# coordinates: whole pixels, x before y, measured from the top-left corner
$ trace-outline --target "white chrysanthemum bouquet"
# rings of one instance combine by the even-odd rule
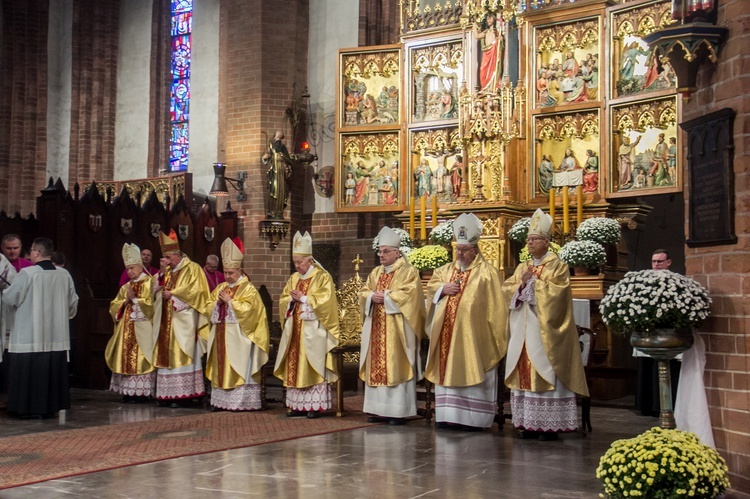
[[[621,239],[621,230],[619,222],[611,218],[595,217],[584,220],[576,230],[575,238],[580,241],[591,241],[602,244],[615,244]]]
[[[706,289],[694,280],[679,274],[666,270],[643,270],[629,272],[616,284],[609,288],[599,307],[602,319],[611,331],[622,334],[629,334],[634,332],[651,333],[657,328],[684,329],[700,325],[710,314],[711,299]]]
[[[606,261],[606,254],[601,244],[592,241],[582,240],[574,240],[563,245],[559,253],[559,258],[569,266],[576,267],[598,268]]]
[[[454,230],[453,229],[453,220],[449,220],[438,225],[431,231],[429,238],[433,244],[440,245],[450,245],[453,239]]]

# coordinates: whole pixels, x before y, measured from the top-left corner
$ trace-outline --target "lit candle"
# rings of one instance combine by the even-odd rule
[[[409,234],[412,241],[415,237],[415,198],[411,196],[410,200],[409,213]]]
[[[569,234],[569,190],[568,186],[564,186],[563,189],[563,234]]]
[[[549,214],[552,219],[552,224],[554,228],[555,218],[555,189],[556,188],[552,187],[549,192],[550,196],[549,207]]]
[[[576,198],[577,200],[577,227],[583,222],[583,206],[584,202],[583,193],[583,185],[578,185],[577,188]]]
[[[427,239],[426,232],[426,196],[420,196],[420,239],[424,241]]]
[[[433,196],[432,199],[432,227],[433,231],[434,229],[437,225],[438,211],[438,203],[437,196]]]

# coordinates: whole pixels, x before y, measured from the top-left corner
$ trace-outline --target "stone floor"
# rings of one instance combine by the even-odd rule
[[[508,422],[501,428],[475,433],[436,429],[421,419],[414,419],[404,426],[379,426],[164,461],[61,479],[0,491],[1,499],[78,497],[95,498],[148,498],[181,499],[209,496],[213,499],[257,497],[436,498],[450,497],[477,498],[596,498],[601,488],[594,474],[599,459],[613,440],[633,436],[656,424],[657,419],[638,415],[626,401],[606,406],[594,404],[592,411],[593,432],[588,435],[567,434],[555,442],[520,440]],[[0,411],[0,437],[168,417],[207,411],[205,406],[183,409],[160,408],[150,404],[122,404],[118,396],[108,392],[73,389],[71,409],[58,420],[22,421],[9,418]]]

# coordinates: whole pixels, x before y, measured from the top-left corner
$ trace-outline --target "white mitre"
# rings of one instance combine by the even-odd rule
[[[312,256],[312,238],[307,230],[303,236],[298,230],[293,239],[293,247],[292,251],[293,255],[302,256]]]
[[[142,265],[142,261],[141,252],[140,248],[134,244],[124,243],[122,250],[122,256],[125,267],[126,266],[138,264]]]
[[[400,247],[400,241],[401,239],[399,235],[396,231],[389,227],[383,227],[380,231],[378,235],[378,242],[379,246],[388,246],[398,248]]]
[[[457,245],[466,244],[477,245],[483,229],[481,220],[472,213],[465,213],[460,215],[455,219],[453,227],[455,240]]]
[[[553,221],[551,216],[545,213],[541,209],[537,209],[531,218],[528,234],[529,236],[533,235],[541,237],[548,240],[550,239],[551,232]]]

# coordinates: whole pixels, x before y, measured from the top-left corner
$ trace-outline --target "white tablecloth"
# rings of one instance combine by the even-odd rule
[[[590,300],[586,299],[573,299],[574,313],[574,318],[576,325],[587,328],[590,328]]]

